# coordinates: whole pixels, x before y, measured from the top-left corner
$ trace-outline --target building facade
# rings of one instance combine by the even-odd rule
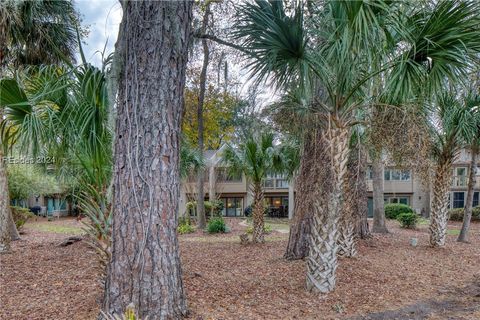
[[[245,216],[245,209],[252,204],[253,198],[248,181],[244,175],[233,176],[227,175],[227,169],[221,162],[221,149],[214,151],[207,151],[205,155],[206,169],[204,190],[206,191],[205,200],[220,199],[224,205],[222,215],[230,217]],[[425,190],[419,178],[409,169],[401,169],[386,165],[384,173],[384,197],[385,203],[401,203],[409,205],[420,215],[429,216],[431,196],[430,190]],[[295,194],[293,183],[280,175],[270,175],[264,182],[265,199],[268,215],[272,217],[292,218],[293,214]],[[465,205],[469,173],[469,165],[471,157],[469,150],[464,149],[460,153],[453,165],[453,177],[450,192],[450,208],[463,208]],[[181,216],[187,212],[187,202],[196,200],[196,176],[182,182],[179,212]],[[367,186],[369,217],[373,216],[372,180],[370,167],[367,171]],[[474,206],[480,205],[480,163],[479,161],[475,177],[474,200]]]
[[[206,151],[204,155],[206,165],[204,190],[206,191],[205,200],[212,200],[217,199],[223,202],[223,216],[232,217],[239,217],[245,215],[245,210],[253,203],[253,195],[247,178],[242,174],[235,176],[229,175],[226,167],[222,164],[221,157],[222,148],[216,151]],[[268,175],[264,182],[264,195],[268,216],[283,218],[293,217],[293,208],[294,198],[293,185],[284,177],[280,175]],[[196,176],[192,176],[182,182],[179,209],[180,215],[184,215],[187,210],[187,203],[196,200]]]

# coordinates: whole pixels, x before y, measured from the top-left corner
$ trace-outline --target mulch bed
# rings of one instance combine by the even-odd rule
[[[471,244],[455,243],[455,235],[448,236],[448,243],[445,249],[428,248],[428,234],[425,228],[418,230],[406,230],[398,228],[395,222],[389,223],[390,233],[359,242],[358,258],[340,260],[336,290],[328,295],[309,294],[305,290],[305,263],[301,261],[288,262],[282,258],[289,234],[273,232],[263,245],[240,245],[238,236],[246,228],[237,224],[241,221],[232,219],[228,221],[233,233],[222,235],[207,235],[200,231],[193,234],[180,236],[181,253],[184,273],[184,282],[191,319],[395,319],[415,318],[416,313],[420,319],[478,319],[480,304],[480,271],[480,224],[472,224]],[[0,256],[0,319],[96,319],[102,291],[97,279],[98,269],[95,255],[82,240],[64,248],[56,245],[68,235],[37,232],[27,226],[22,240],[14,243],[14,253]],[[411,237],[418,237],[418,247],[412,247],[409,243]],[[450,228],[459,229],[460,223],[451,223]]]

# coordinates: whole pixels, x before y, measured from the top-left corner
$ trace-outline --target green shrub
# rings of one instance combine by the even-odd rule
[[[194,226],[192,226],[189,220],[184,217],[181,217],[179,220],[179,224],[177,228],[178,233],[181,234],[193,233],[195,230]]]
[[[34,217],[33,213],[30,212],[28,208],[24,208],[15,206],[11,206],[11,208],[13,219],[17,228],[17,230],[21,230],[23,226],[30,218]]]
[[[208,221],[207,229],[208,233],[223,233],[227,231],[227,228],[224,219],[221,217],[214,217]]]
[[[183,234],[192,233],[196,230],[195,229],[192,225],[188,224],[181,224],[183,225],[179,225],[177,229],[179,233],[179,234]]]
[[[272,227],[270,225],[266,224],[265,224],[263,229],[265,234],[268,234],[272,232]],[[246,230],[247,235],[248,234],[252,234],[253,232],[253,226],[249,226]]]
[[[224,207],[224,205],[223,201],[219,200],[215,200],[213,201],[204,201],[204,206],[205,214],[207,215],[211,215],[209,214],[213,213],[213,216],[220,216],[222,211]],[[197,207],[196,201],[189,201],[191,202],[187,202],[186,207],[187,212],[194,211],[196,210],[196,205]]]
[[[215,200],[213,201],[205,201],[204,203],[205,213],[208,214],[212,213],[214,217],[215,216],[220,216],[220,214],[222,211],[224,207],[224,205],[223,201],[219,200]]]
[[[397,220],[399,221],[402,228],[415,228],[419,217],[416,213],[410,212],[403,212],[405,213],[401,213],[397,216]]]
[[[457,209],[453,209],[449,210],[449,214],[450,220],[455,221],[463,221],[464,212],[464,208],[455,208]],[[472,221],[480,221],[480,206],[479,206],[472,208]]]
[[[414,213],[413,209],[409,206],[404,204],[386,204],[384,210],[385,208],[385,217],[388,219],[397,219],[398,215],[402,214],[403,213]]]

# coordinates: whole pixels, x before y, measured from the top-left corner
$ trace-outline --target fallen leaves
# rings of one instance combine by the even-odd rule
[[[328,295],[309,294],[305,290],[305,265],[303,261],[287,261],[282,258],[289,235],[275,232],[268,236],[265,245],[241,245],[238,237],[245,229],[238,219],[226,219],[233,232],[227,234],[209,235],[201,231],[180,236],[180,245],[185,288],[191,319],[343,319],[353,317],[379,319],[382,314],[375,318],[373,313],[396,309],[403,310],[430,308],[432,312],[432,319],[442,319],[443,310],[434,310],[443,306],[437,299],[449,301],[454,298],[465,297],[455,303],[456,309],[447,314],[452,318],[473,319],[480,311],[471,308],[480,305],[477,289],[468,287],[480,273],[478,266],[480,259],[480,223],[472,224],[471,244],[457,243],[454,235],[449,235],[446,249],[433,249],[428,247],[428,233],[423,230],[406,230],[398,228],[395,222],[389,223],[390,235],[376,235],[370,239],[359,242],[357,259],[340,259],[336,290]],[[98,313],[101,294],[101,288],[98,283],[98,266],[95,254],[82,240],[66,247],[55,246],[67,236],[61,232],[57,234],[26,225],[23,240],[13,243],[14,254],[0,256],[0,319],[27,319],[95,319]],[[76,228],[76,222],[59,220],[55,224]],[[409,242],[412,237],[418,238],[418,247],[412,247]],[[452,223],[451,228],[459,228],[458,223]]]

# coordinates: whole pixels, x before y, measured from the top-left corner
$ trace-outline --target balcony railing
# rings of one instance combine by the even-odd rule
[[[289,183],[287,179],[279,178],[272,178],[264,180],[264,188],[267,189],[288,189],[289,185]]]
[[[454,176],[452,180],[452,187],[467,187],[468,185],[468,177],[466,176]],[[480,176],[476,176],[475,179],[475,186],[476,188],[480,187]]]

